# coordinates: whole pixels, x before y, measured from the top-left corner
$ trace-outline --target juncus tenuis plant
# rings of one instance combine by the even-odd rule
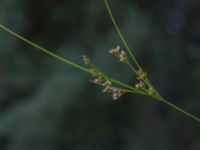
[[[121,39],[125,49],[123,49],[119,46],[110,49],[108,52],[122,63],[130,68],[137,77],[134,84],[133,85],[129,85],[127,84],[114,79],[100,71],[92,62],[92,61],[88,56],[84,55],[82,56],[83,62],[86,66],[86,67],[82,66],[62,57],[54,53],[49,50],[42,47],[36,44],[16,33],[11,30],[3,25],[0,24],[0,28],[7,32],[26,43],[35,48],[42,51],[47,54],[67,64],[80,70],[88,73],[92,75],[93,77],[94,78],[90,81],[93,83],[99,85],[103,87],[103,92],[110,93],[113,99],[116,100],[120,98],[123,95],[127,93],[133,93],[147,96],[165,104],[174,109],[196,121],[200,123],[200,118],[199,118],[184,110],[164,99],[154,87],[150,81],[147,73],[139,64],[137,60],[133,54],[127,43],[116,22],[114,16],[113,18],[112,12],[108,3],[108,0],[105,0],[105,3],[107,10],[116,30],[119,35],[120,39]]]

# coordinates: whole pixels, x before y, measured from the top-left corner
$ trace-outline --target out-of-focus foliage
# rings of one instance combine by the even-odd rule
[[[0,30],[0,150],[134,150],[200,150],[199,124],[148,98],[128,94],[115,103],[109,95],[102,94],[101,87],[97,87],[89,82],[90,76],[66,65],[21,42],[4,32]],[[158,0],[110,0],[111,6],[119,24],[130,46],[134,48],[134,53],[148,72],[150,77],[163,96],[185,109],[200,116],[200,98],[199,94],[200,84],[200,1],[196,0],[185,1],[177,0],[170,1]],[[108,16],[104,5],[103,0],[85,0],[81,1],[63,0],[0,0],[0,22],[15,31],[37,43],[75,62],[81,63],[81,54],[89,54],[96,64],[109,75],[133,85],[133,75],[126,67],[120,64],[107,53],[108,49],[121,44]]]

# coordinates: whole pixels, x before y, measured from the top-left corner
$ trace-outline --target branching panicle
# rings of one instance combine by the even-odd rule
[[[112,82],[101,72],[97,68],[94,64],[93,65],[89,57],[85,55],[83,55],[83,63],[90,66],[91,68],[89,69],[93,71],[91,72],[94,72],[93,76],[96,77],[92,80],[91,81],[92,83],[100,85],[104,87],[103,92],[106,93],[110,93],[112,94],[112,98],[115,100],[119,99],[123,94],[127,92],[127,90],[126,89],[122,89],[114,86],[112,86]]]
[[[105,0],[106,7],[108,11],[112,21],[126,49],[126,51],[122,50],[118,45],[116,48],[109,50],[110,54],[111,54],[119,59],[119,61],[127,65],[134,73],[137,77],[137,79],[135,82],[134,86],[131,86],[127,84],[114,79],[106,75],[97,69],[97,68],[92,62],[90,58],[85,55],[83,55],[83,62],[84,64],[89,66],[89,68],[85,67],[82,66],[60,56],[47,49],[44,48],[38,45],[18,34],[14,32],[8,28],[0,24],[0,28],[5,31],[24,42],[37,49],[43,52],[64,63],[80,70],[88,73],[92,75],[94,78],[92,81],[92,83],[100,85],[104,88],[102,92],[111,93],[113,99],[115,100],[119,99],[122,95],[129,92],[130,93],[134,93],[144,95],[155,99],[180,112],[190,118],[200,123],[200,118],[199,118],[184,110],[164,99],[163,99],[151,83],[149,79],[148,80],[147,72],[145,72],[139,64],[129,47],[116,22],[114,17],[113,16],[107,0]],[[130,56],[131,60],[132,60],[133,64],[131,62],[128,57]],[[126,54],[127,51],[129,55]]]

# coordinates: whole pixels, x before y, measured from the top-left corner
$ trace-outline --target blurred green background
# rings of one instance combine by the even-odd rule
[[[0,150],[200,150],[200,124],[193,121],[158,102],[146,97],[128,94],[117,101],[113,101],[110,95],[102,93],[102,88],[90,83],[91,76],[64,64],[35,49],[13,37],[0,29]],[[162,95],[167,99],[190,112],[200,116],[200,12],[200,1],[196,0],[185,1],[179,0],[110,0],[111,7],[119,25],[131,47],[134,48],[134,53],[143,67],[148,71],[150,78]],[[134,84],[134,77],[130,70],[106,52],[117,45],[122,45],[106,11],[103,0],[84,0],[80,1],[68,0],[0,0],[0,23],[42,46],[51,50],[56,53],[77,63],[81,63],[81,54],[88,54],[101,70],[115,78],[132,85]]]

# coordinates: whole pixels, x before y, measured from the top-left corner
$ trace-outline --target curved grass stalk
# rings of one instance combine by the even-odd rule
[[[199,118],[188,112],[177,106],[166,100],[162,98],[159,99],[159,100],[173,109],[179,112],[192,119],[200,123],[200,118]]]
[[[14,36],[19,39],[35,48],[55,58],[61,61],[78,69],[88,73],[92,73],[91,70],[88,69],[72,62],[73,61],[70,61],[54,53],[49,50],[42,47],[34,43],[20,35],[16,33],[4,26],[0,24],[0,28]]]
[[[129,54],[131,57],[131,58],[134,62],[138,68],[138,69],[141,68],[138,62],[133,54],[126,41],[122,33],[119,28],[113,15],[110,7],[108,3],[108,0],[104,0],[105,4],[107,9],[112,22],[119,36],[122,41],[122,42],[127,50]]]
[[[42,47],[34,43],[20,35],[16,33],[4,26],[0,24],[0,28],[9,33],[15,37],[26,43],[35,48],[47,54],[60,61],[64,63],[72,66],[80,70],[91,74],[95,74],[96,73],[91,70],[87,68],[77,64],[62,57],[54,53],[49,50]],[[135,88],[122,82],[116,80],[110,77],[105,75],[106,74],[103,74],[105,78],[106,78],[111,81],[117,85],[122,87],[126,89],[123,89],[128,92],[133,92],[137,94],[141,94],[146,95],[146,93]]]

